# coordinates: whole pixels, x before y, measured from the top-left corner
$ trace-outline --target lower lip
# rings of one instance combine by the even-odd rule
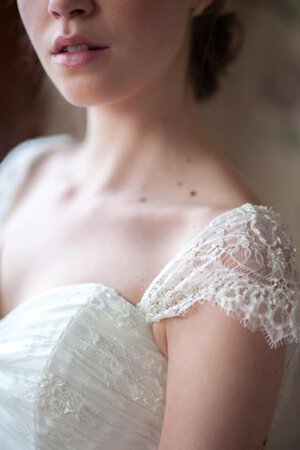
[[[56,64],[68,67],[77,67],[98,59],[103,56],[108,48],[103,48],[96,50],[89,50],[74,52],[66,52],[55,54],[53,56],[54,61]]]

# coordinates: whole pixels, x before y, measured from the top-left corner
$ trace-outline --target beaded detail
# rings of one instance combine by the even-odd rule
[[[113,290],[100,284],[89,283],[59,287],[43,293],[24,303],[0,322],[0,333],[3,346],[0,350],[0,417],[1,407],[5,408],[10,425],[0,424],[0,437],[6,440],[13,431],[17,448],[27,449],[35,441],[33,448],[51,449],[56,448],[70,448],[74,450],[106,448],[128,450],[132,448],[153,450],[158,445],[164,410],[167,369],[167,361],[154,342],[150,326],[141,313]],[[9,385],[2,380],[11,380]],[[14,330],[16,322],[19,326]]]
[[[42,410],[47,411],[48,417],[57,418],[61,417],[66,414],[74,414],[77,420],[85,421],[93,416],[84,405],[83,397],[80,393],[73,390],[69,387],[67,381],[59,377],[54,372],[49,372],[47,376],[40,380],[38,384],[40,388],[40,396],[41,398],[39,406]]]
[[[167,361],[155,344],[151,331],[151,323],[175,316],[183,316],[198,303],[208,303],[240,321],[246,327],[252,330],[260,329],[271,348],[289,342],[284,378],[279,395],[282,404],[287,394],[288,380],[299,360],[299,301],[300,285],[296,262],[296,250],[280,217],[271,207],[247,203],[220,215],[210,222],[155,278],[135,308],[113,289],[97,283],[65,286],[46,292],[23,304],[0,322],[0,444],[11,450],[51,449],[94,450],[101,448],[108,450],[154,450],[158,447],[164,409],[167,373]],[[22,144],[7,156],[0,174],[0,192],[6,193],[0,207],[0,228],[29,166],[45,148],[36,139]],[[11,179],[19,181],[10,184]]]
[[[271,207],[246,203],[239,207],[225,212],[214,219],[168,264],[154,280],[139,306],[148,322],[158,322],[169,317],[183,316],[189,312],[198,304],[207,304],[220,309],[227,315],[234,318],[251,331],[260,330],[271,348],[275,348],[283,344],[289,344],[286,353],[284,372],[272,425],[273,428],[280,417],[291,390],[294,372],[300,360],[300,285],[296,257],[296,249],[286,226],[282,221],[281,216]]]
[[[179,315],[183,316],[191,306],[197,303],[209,303],[224,310],[227,314],[238,318],[244,325],[252,330],[261,329],[271,347],[277,347],[279,343],[299,343],[300,317],[300,292],[299,275],[296,264],[296,251],[289,234],[281,223],[279,214],[270,207],[254,205],[248,203],[218,216],[192,241],[190,246],[169,264],[151,286],[151,290],[140,306],[148,321],[156,322],[162,319]]]

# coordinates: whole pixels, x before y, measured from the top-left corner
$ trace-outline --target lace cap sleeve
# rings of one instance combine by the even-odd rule
[[[156,322],[162,319],[186,314],[188,309],[197,303],[209,303],[223,310],[227,314],[236,318],[246,327],[252,330],[261,329],[270,347],[275,347],[280,343],[299,343],[300,317],[300,295],[299,276],[296,264],[296,252],[289,233],[281,221],[280,215],[271,207],[247,203],[215,218],[192,243],[192,245],[169,264],[155,282],[141,307],[148,321]]]
[[[270,206],[246,204],[224,213],[214,219],[193,239],[190,244],[172,260],[153,281],[140,306],[147,321],[156,322],[169,317],[182,316],[196,304],[208,303],[222,310],[228,315],[233,317],[252,331],[261,330],[269,346],[275,348],[281,344],[287,344],[283,378],[281,383],[276,410],[272,424],[272,428],[281,417],[288,399],[291,394],[293,375],[300,360],[300,285],[296,259],[296,250],[287,227],[282,221],[280,214]]]

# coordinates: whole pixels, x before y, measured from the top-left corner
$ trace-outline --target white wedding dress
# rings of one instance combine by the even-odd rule
[[[262,332],[271,348],[287,343],[285,371],[272,424],[272,428],[289,391],[293,374],[299,360],[300,314],[300,286],[295,257],[295,251],[289,234],[278,213],[271,207],[246,203],[216,217],[187,243],[154,279],[136,306],[130,303],[112,287],[104,285],[100,282],[68,285],[41,292],[14,309],[0,321],[0,450],[158,450],[164,411],[167,367],[167,360],[156,345],[152,335],[151,322],[178,315],[183,315],[194,304],[208,302],[253,331]],[[0,229],[32,162],[59,140],[73,139],[65,133],[25,141],[12,149],[0,165]]]

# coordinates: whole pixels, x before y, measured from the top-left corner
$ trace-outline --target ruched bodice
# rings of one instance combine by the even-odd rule
[[[42,292],[19,305],[0,321],[0,450],[7,450],[94,450],[98,449],[113,450],[158,450],[164,411],[167,374],[167,360],[154,341],[151,324],[169,317],[182,316],[196,303],[210,303],[251,330],[261,330],[271,348],[287,343],[285,370],[273,424],[279,416],[279,411],[284,402],[294,370],[299,361],[300,337],[300,286],[295,251],[290,236],[277,213],[270,207],[246,203],[216,217],[184,246],[153,280],[137,305],[133,305],[116,290],[99,282],[67,285]],[[57,135],[27,141],[14,148],[0,166],[0,228],[31,165],[38,155],[51,149],[51,142],[68,139],[68,135]]]
[[[145,321],[143,314],[132,304],[128,302],[112,289],[97,283],[87,283],[56,288],[36,296],[17,307],[0,322],[1,349],[0,354],[0,435],[1,449],[88,449],[157,449],[163,412],[167,364],[166,359],[159,351],[153,339],[151,325]]]

